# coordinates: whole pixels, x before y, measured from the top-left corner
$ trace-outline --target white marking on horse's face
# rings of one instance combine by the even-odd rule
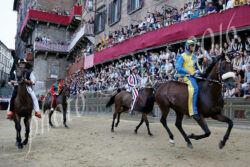
[[[235,78],[236,77],[234,72],[228,72],[222,75],[222,80],[225,80],[229,78]]]

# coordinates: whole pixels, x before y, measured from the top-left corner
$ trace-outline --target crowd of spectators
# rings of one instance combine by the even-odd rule
[[[192,19],[213,13],[217,12],[237,6],[248,4],[250,4],[250,0],[194,0],[193,2],[185,3],[184,7],[179,10],[175,8],[164,5],[160,11],[156,11],[153,13],[148,12],[143,20],[139,20],[129,26],[121,26],[119,30],[112,32],[107,35],[105,34],[103,39],[95,46],[95,51],[99,51],[108,47],[112,46],[125,40],[147,32],[152,31],[157,29],[184,21]]]
[[[120,88],[127,89],[127,78],[130,74],[131,67],[137,66],[139,70],[140,81],[139,86],[144,87],[145,83],[148,76],[155,75],[158,81],[162,82],[175,79],[176,74],[175,65],[176,56],[184,52],[184,47],[179,47],[178,49],[172,48],[167,48],[159,51],[153,52],[149,52],[147,55],[143,54],[139,54],[135,56],[115,61],[110,64],[97,68],[89,70],[82,70],[77,73],[73,74],[67,78],[66,83],[71,89],[71,93],[75,94],[87,92],[100,91],[112,89],[116,88]],[[210,49],[205,49],[199,46],[198,45],[195,54],[197,55],[202,71],[206,70],[213,60],[215,58],[223,53],[233,53],[233,57],[231,61],[233,65],[234,71],[236,75],[236,87],[231,90],[225,90],[224,97],[249,97],[250,85],[250,37],[246,38],[243,42],[239,36],[235,35],[231,40],[229,44],[225,42],[222,47],[217,43],[211,45]],[[178,79],[181,81],[181,78]]]

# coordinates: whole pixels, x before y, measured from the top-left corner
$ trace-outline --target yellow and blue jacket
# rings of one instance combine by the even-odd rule
[[[190,54],[186,49],[185,52],[181,54],[177,55],[177,58],[175,63],[175,67],[177,71],[178,74],[182,77],[184,77],[189,76],[188,72],[192,72],[193,73],[198,70],[201,75],[202,72],[198,62],[197,56],[193,55],[195,54]]]

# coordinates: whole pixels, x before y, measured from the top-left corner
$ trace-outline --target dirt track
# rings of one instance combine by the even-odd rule
[[[68,166],[106,167],[113,166],[121,166],[125,167],[136,166],[164,167],[175,166],[230,166],[234,167],[238,166],[242,167],[246,166],[250,166],[250,130],[245,130],[233,129],[231,136],[227,144],[223,150],[219,150],[218,143],[222,138],[227,128],[221,127],[219,128],[211,127],[212,134],[209,138],[198,141],[192,141],[194,148],[193,150],[186,148],[186,144],[180,133],[177,130],[173,123],[169,123],[169,126],[175,136],[175,146],[171,146],[167,133],[160,123],[154,123],[150,124],[153,137],[149,137],[144,123],[136,136],[133,131],[138,122],[132,121],[126,121],[122,120],[122,114],[119,127],[115,129],[115,133],[110,133],[111,118],[105,117],[81,117],[71,116],[72,121],[67,122],[71,129],[66,129],[60,124],[54,129],[48,129],[46,119],[46,124],[42,125],[40,120],[34,119],[33,123],[31,143],[22,150],[18,150],[15,145],[15,134],[14,123],[5,119],[5,112],[0,111],[0,166],[22,166],[26,167],[45,166],[57,167]],[[192,132],[197,133],[203,133],[198,126],[188,125],[184,125],[184,128],[188,134]],[[24,126],[22,126],[22,132],[24,132]],[[44,131],[40,130],[42,126]],[[39,130],[35,133],[36,128]],[[59,115],[56,117],[61,118]],[[21,136],[24,138],[24,134]],[[38,126],[35,125],[37,122]]]

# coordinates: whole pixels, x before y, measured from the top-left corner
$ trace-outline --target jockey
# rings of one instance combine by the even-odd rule
[[[138,68],[138,66],[137,68],[136,66],[132,68],[132,72],[128,78],[128,85],[130,89],[130,90],[132,93],[132,98],[131,109],[130,114],[132,115],[134,114],[133,109],[133,108],[138,97],[138,92],[136,88],[136,87],[138,84],[138,74],[137,76],[138,70],[137,72]]]
[[[55,107],[56,103],[56,99],[60,92],[63,84],[63,82],[58,76],[56,79],[56,83],[53,84],[51,88],[51,93],[53,96],[52,104],[51,107],[51,111],[55,111],[54,110],[56,106]]]
[[[36,116],[39,118],[41,118],[41,115],[38,103],[38,101],[32,88],[32,87],[35,83],[35,78],[34,74],[30,70],[26,70],[26,74],[25,72],[26,77],[27,89],[28,93],[30,94],[32,99],[35,112],[35,116]],[[9,110],[7,114],[7,119],[12,119],[13,116],[14,106],[15,99],[17,95],[18,86],[17,82],[16,71],[13,71],[10,75],[9,81],[10,79],[10,84],[14,86],[14,90],[13,90],[11,99],[10,101]],[[18,62],[18,66],[21,67],[26,68],[27,61],[24,59],[20,59]]]
[[[197,57],[194,55],[195,47],[196,42],[195,42],[192,40],[187,40],[185,44],[185,52],[177,56],[177,59],[175,65],[177,72],[181,77],[184,77],[184,81],[188,86],[188,107],[189,115],[194,117],[193,118],[196,120],[200,119],[197,108],[197,101],[198,93],[199,89],[195,78],[194,76],[198,74],[201,74],[201,69],[198,63]]]

